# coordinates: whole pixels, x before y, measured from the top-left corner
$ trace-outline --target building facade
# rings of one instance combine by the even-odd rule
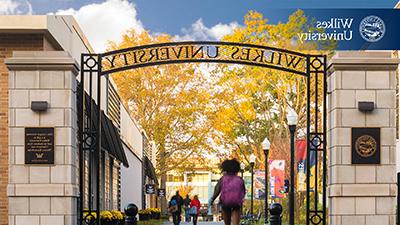
[[[207,204],[209,200],[212,196],[214,191],[215,186],[222,174],[214,173],[206,169],[196,169],[196,170],[189,172],[180,173],[176,171],[171,171],[167,173],[167,181],[166,185],[167,199],[170,199],[176,192],[178,190],[188,191],[191,199],[194,195],[198,195],[199,199],[202,204]]]
[[[101,103],[102,115],[102,149],[99,170],[99,179],[91,171],[92,166],[89,159],[94,157],[93,153],[85,152],[80,160],[77,137],[79,120],[85,120],[78,115],[78,98],[86,98],[86,103],[96,106],[95,100],[88,99],[88,95],[79,96],[79,89],[89,90],[87,86],[82,87],[77,79],[81,54],[94,52],[75,20],[70,16],[0,16],[0,70],[1,76],[0,103],[1,155],[0,164],[2,175],[0,179],[0,215],[10,215],[0,217],[0,224],[36,225],[43,224],[77,224],[79,213],[86,208],[96,204],[95,200],[88,196],[97,188],[101,189],[100,204],[101,209],[122,209],[129,203],[135,203],[138,207],[153,206],[150,199],[146,200],[144,193],[144,182],[156,180],[153,166],[155,148],[144,146],[150,142],[121,102],[118,91],[111,78],[104,77],[101,84],[105,95]],[[44,141],[38,144],[37,136],[47,136],[46,140],[48,153],[34,153],[37,149],[29,147],[36,144],[43,145]],[[89,184],[92,179],[101,180],[99,188]],[[152,173],[144,173],[149,167],[153,168]],[[150,148],[145,155],[144,148]],[[152,163],[147,157],[153,158]]]

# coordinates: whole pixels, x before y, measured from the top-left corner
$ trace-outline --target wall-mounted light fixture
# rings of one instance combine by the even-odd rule
[[[46,101],[32,101],[31,104],[31,110],[35,111],[36,112],[42,112],[47,111],[48,107],[48,102]]]
[[[375,106],[374,102],[368,101],[361,101],[359,102],[358,103],[358,107],[359,111],[364,112],[372,112],[374,109],[374,104]]]

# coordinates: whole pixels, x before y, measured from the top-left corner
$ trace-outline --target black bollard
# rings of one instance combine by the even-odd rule
[[[138,208],[135,204],[131,203],[130,203],[125,207],[124,211],[126,216],[125,221],[125,225],[135,225],[137,224],[137,220],[136,217],[138,213]]]
[[[270,213],[270,220],[269,218],[270,225],[281,225],[282,223],[281,219],[282,209],[283,211],[281,204],[277,203],[273,203],[270,207],[269,211]]]

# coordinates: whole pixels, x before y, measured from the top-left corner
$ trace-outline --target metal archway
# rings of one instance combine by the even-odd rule
[[[78,104],[78,137],[80,174],[79,172],[80,192],[78,217],[80,225],[100,224],[99,216],[94,220],[87,219],[93,213],[100,214],[100,200],[99,169],[101,149],[101,128],[102,124],[101,117],[101,77],[111,73],[143,67],[170,64],[199,62],[208,63],[229,63],[263,67],[298,74],[307,78],[307,155],[306,166],[307,170],[306,189],[306,225],[327,225],[326,207],[327,147],[326,139],[327,119],[326,103],[327,89],[327,55],[311,55],[288,50],[265,46],[239,43],[202,41],[198,42],[191,41],[189,42],[173,42],[139,46],[97,54],[81,54],[81,68]],[[96,99],[97,104],[87,104],[84,96],[86,92],[90,99]],[[310,154],[315,154],[315,165],[311,172],[310,163]],[[86,167],[83,162],[85,154],[89,154],[89,163]],[[97,173],[94,180],[90,174]],[[318,198],[322,194],[322,203]]]

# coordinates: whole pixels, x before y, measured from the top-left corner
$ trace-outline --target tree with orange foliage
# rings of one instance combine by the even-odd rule
[[[142,68],[115,73],[112,78],[116,83],[124,103],[130,111],[131,115],[157,145],[157,160],[156,171],[160,179],[161,188],[165,188],[167,172],[178,168],[182,170],[192,167],[187,161],[193,158],[197,158],[196,164],[207,164],[205,155],[213,150],[207,141],[209,132],[212,126],[207,118],[209,114],[209,95],[204,76],[199,74],[194,65],[186,64],[167,65]],[[132,29],[123,34],[121,43],[110,42],[109,50],[126,48],[134,46],[156,43],[171,42],[171,36],[164,34],[152,37],[147,31],[139,34]],[[166,204],[165,198],[161,205],[165,210]]]
[[[185,198],[188,194],[190,197],[191,192],[193,191],[193,187],[191,186],[184,185],[180,185],[178,188],[179,194],[182,198]]]
[[[298,137],[304,136],[306,125],[306,110],[307,102],[306,81],[305,77],[295,74],[267,68],[244,66],[232,66],[220,64],[213,72],[219,78],[215,81],[217,93],[213,96],[219,100],[216,105],[218,108],[214,124],[215,130],[213,138],[216,142],[232,150],[235,155],[248,162],[249,154],[254,153],[257,157],[256,167],[263,168],[264,164],[264,155],[261,144],[266,137],[271,141],[271,158],[288,160],[290,155],[289,146],[289,134],[286,120],[286,116],[289,109],[294,109],[298,115]],[[315,53],[315,50],[306,50],[316,48],[317,42],[300,43],[296,34],[306,31],[312,31],[316,29],[300,9],[291,15],[286,23],[271,24],[262,14],[255,11],[249,11],[244,18],[244,26],[236,28],[232,33],[223,37],[223,41],[265,45],[307,53]],[[332,48],[334,43],[323,43],[326,48]]]

